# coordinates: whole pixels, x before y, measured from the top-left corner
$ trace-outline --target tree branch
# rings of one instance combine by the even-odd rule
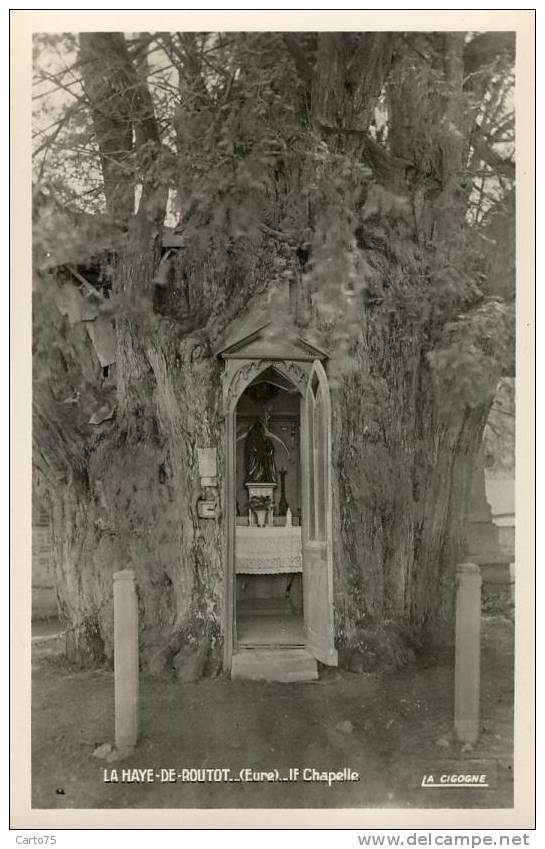
[[[347,128],[332,126],[319,122],[317,126],[323,132],[327,135],[332,135],[336,134],[359,137],[362,141],[363,147],[363,154],[368,165],[379,175],[386,178],[394,172],[399,171],[403,171],[408,167],[415,164],[408,159],[403,157],[395,156],[371,138],[366,130],[354,128]]]
[[[164,217],[168,190],[158,182],[154,162],[161,150],[161,142],[150,92],[146,81],[145,70],[139,74],[133,63],[123,34],[112,32],[80,33],[80,49],[85,89],[91,105],[104,176],[104,186],[109,210],[115,218],[126,222],[133,215],[136,173],[130,183],[125,180],[123,167],[133,151],[145,150],[147,158],[139,212],[161,223]]]
[[[312,83],[313,69],[303,51],[296,36],[292,33],[286,32],[282,34],[283,40],[293,60],[300,77],[302,81],[308,85]]]
[[[272,228],[260,222],[257,224],[258,228],[263,234],[294,247],[300,246],[300,241],[292,234],[287,234]]]
[[[68,264],[66,267],[70,272],[84,287],[89,293],[95,296],[100,300],[105,303],[106,299],[102,293],[98,290],[91,284],[72,266]]]
[[[471,139],[471,144],[477,156],[494,170],[498,174],[506,177],[511,180],[515,180],[515,163],[511,160],[505,159],[498,154],[489,144],[487,138],[478,127],[474,127]]]

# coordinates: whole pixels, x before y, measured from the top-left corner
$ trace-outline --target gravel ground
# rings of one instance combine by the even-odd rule
[[[358,674],[323,668],[319,682],[294,684],[230,681],[220,677],[188,685],[141,676],[140,744],[130,756],[112,764],[92,756],[98,745],[113,741],[113,676],[111,670],[75,671],[65,663],[54,627],[33,637],[32,808],[455,808],[486,808],[513,807],[513,622],[502,616],[483,616],[482,635],[481,736],[474,749],[465,752],[452,735],[453,675],[452,657],[426,658],[393,674]],[[297,781],[162,782],[155,774],[168,769],[230,770],[229,778],[238,778],[241,769],[267,772],[277,770],[280,778],[290,778],[289,769],[300,769]],[[422,777],[454,772],[487,774],[489,788],[422,788]],[[304,768],[324,772],[348,770],[359,774],[358,781],[302,781]],[[134,771],[152,768],[154,782],[122,781],[123,775],[136,778]]]

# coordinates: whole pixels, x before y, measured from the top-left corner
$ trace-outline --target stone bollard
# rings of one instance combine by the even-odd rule
[[[115,687],[115,742],[117,750],[136,746],[138,731],[139,665],[138,636],[138,605],[134,572],[128,569],[114,573],[114,665]]]
[[[457,565],[456,627],[455,664],[455,729],[457,737],[461,742],[473,744],[477,741],[479,734],[480,666],[481,576],[479,566],[470,562]]]

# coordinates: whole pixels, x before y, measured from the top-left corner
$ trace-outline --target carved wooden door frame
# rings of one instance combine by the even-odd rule
[[[303,506],[302,518],[303,597],[306,643],[307,650],[323,663],[329,665],[337,665],[338,659],[334,642],[332,524],[331,460],[331,404],[327,375],[320,361],[316,359],[310,368],[307,384],[301,403],[301,446]]]

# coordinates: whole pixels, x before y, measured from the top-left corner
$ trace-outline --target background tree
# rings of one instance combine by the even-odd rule
[[[218,671],[222,638],[224,524],[197,520],[196,445],[222,445],[220,366],[212,351],[228,324],[257,302],[272,299],[285,323],[320,329],[331,350],[336,637],[342,658],[358,649],[369,664],[403,658],[405,644],[442,641],[452,630],[454,568],[463,553],[467,503],[473,465],[499,378],[513,372],[514,288],[513,34],[505,33],[91,33],[35,37],[36,131],[35,140],[34,465],[50,506],[60,609],[69,627],[71,653],[98,661],[112,654],[111,574],[122,565],[136,570],[141,605],[143,661],[156,670],[167,669],[181,645],[196,647],[201,672]],[[165,215],[177,233],[164,251]]]

